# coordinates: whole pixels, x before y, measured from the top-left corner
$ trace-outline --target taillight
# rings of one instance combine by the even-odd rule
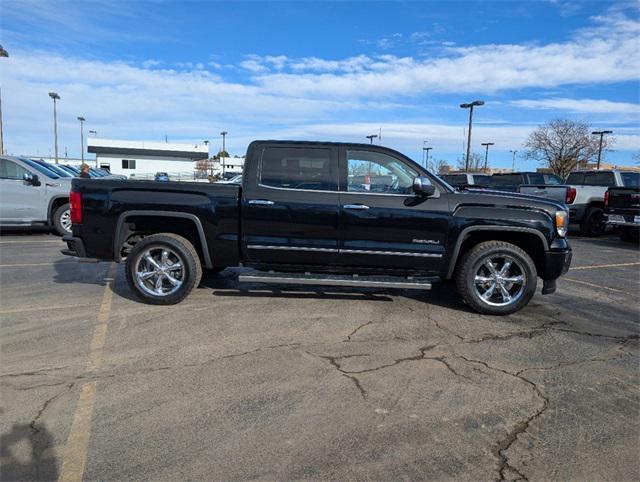
[[[82,196],[80,192],[74,191],[70,191],[70,215],[72,224],[82,224]]]
[[[610,195],[609,191],[606,191],[604,195],[604,204],[605,208],[607,208],[609,203],[609,195]]]
[[[568,187],[566,193],[566,201],[565,199],[566,204],[570,204],[573,203],[576,197],[577,192],[575,188],[572,187]]]

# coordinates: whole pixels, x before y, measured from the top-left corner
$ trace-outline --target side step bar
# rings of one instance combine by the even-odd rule
[[[412,289],[429,290],[432,286],[430,280],[425,278],[402,277],[392,276],[370,276],[348,275],[328,275],[305,273],[290,273],[274,272],[273,271],[256,274],[241,274],[238,278],[240,282],[269,283],[300,285],[313,285],[336,286],[382,288]]]

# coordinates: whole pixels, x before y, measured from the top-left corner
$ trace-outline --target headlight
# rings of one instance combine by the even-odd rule
[[[559,236],[564,237],[567,235],[568,228],[569,218],[567,211],[557,211],[555,215],[555,224],[556,230]]]

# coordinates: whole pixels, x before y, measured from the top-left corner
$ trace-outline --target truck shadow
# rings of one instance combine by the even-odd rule
[[[43,424],[38,424],[36,429],[29,424],[23,424],[15,423],[10,431],[0,436],[0,456],[2,461],[1,480],[58,480],[58,469],[53,451],[54,438]]]
[[[106,286],[105,275],[109,267],[109,263],[82,263],[67,259],[61,259],[54,262],[53,266],[55,270],[55,274],[53,280],[55,283],[68,284],[93,284],[101,286]]]

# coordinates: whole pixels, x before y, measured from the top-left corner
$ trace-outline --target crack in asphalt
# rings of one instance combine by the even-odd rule
[[[374,323],[373,321],[369,321],[365,323],[360,325],[347,336],[346,341],[351,341],[351,339],[357,332],[365,327],[370,325]]]
[[[540,389],[536,383],[520,375],[490,365],[484,361],[468,358],[462,355],[457,356],[470,363],[476,363],[486,367],[487,369],[500,372],[518,379],[531,387],[538,397],[542,402],[541,406],[532,414],[525,419],[516,423],[503,439],[499,440],[492,448],[492,452],[498,460],[498,482],[507,480],[505,472],[510,470],[518,475],[522,480],[527,481],[529,480],[521,471],[509,463],[506,453],[513,444],[515,443],[519,436],[527,431],[532,423],[544,413],[549,408],[549,399]]]

